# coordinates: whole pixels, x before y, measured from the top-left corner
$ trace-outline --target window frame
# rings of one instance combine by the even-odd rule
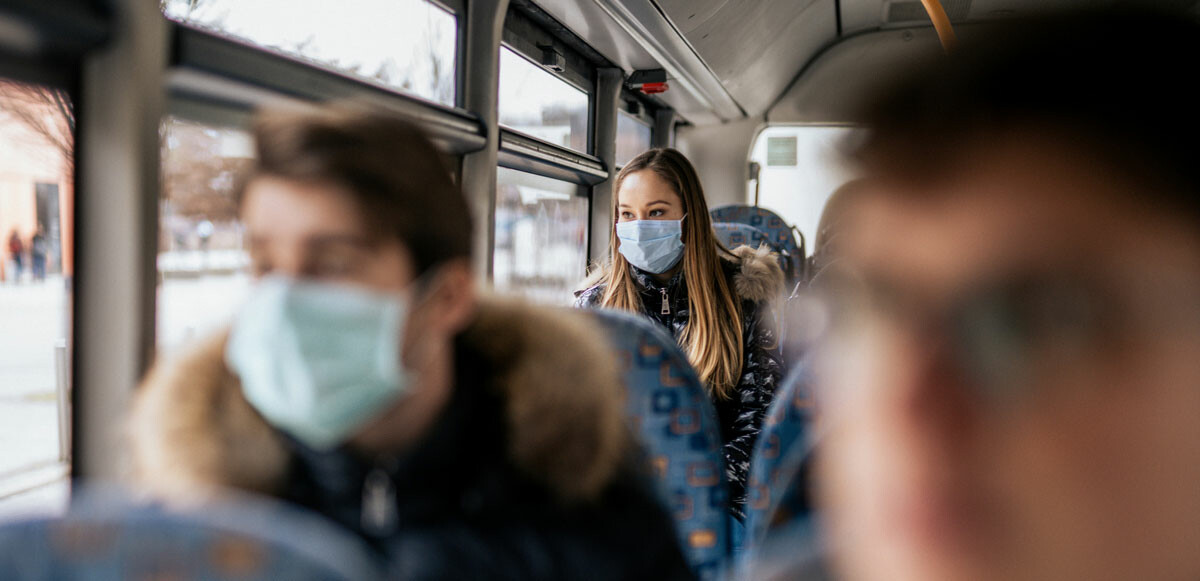
[[[497,166],[572,182],[584,186],[593,186],[609,178],[610,170],[595,154],[597,95],[597,59],[603,59],[596,53],[588,54],[586,45],[532,3],[524,0],[518,0],[509,4],[504,22],[501,38],[501,50],[506,48],[570,86],[583,92],[587,97],[587,110],[586,151],[582,152],[542,140],[503,125],[500,126],[500,144]],[[550,46],[564,56],[565,70],[561,73],[546,69],[539,64],[540,46]],[[588,188],[585,192],[590,198],[591,192]],[[497,100],[497,114],[501,105]],[[551,26],[558,34],[551,32]]]
[[[352,97],[378,104],[419,123],[436,143],[452,154],[460,155],[480,150],[486,145],[486,133],[478,116],[456,107],[449,107],[375,83],[343,74],[258,47],[167,19],[172,35],[171,52],[166,82],[171,112],[186,117],[198,115],[205,121],[216,121],[225,115],[234,115],[224,123],[243,124],[257,107],[273,102],[286,101],[313,103]]]
[[[623,90],[620,99],[617,116],[618,120],[618,139],[619,137],[619,119],[623,114],[633,121],[642,125],[649,129],[649,141],[648,148],[653,148],[655,143],[655,120],[654,116],[651,112],[652,105],[638,98],[631,92]],[[629,110],[631,102],[637,102],[640,106],[640,111],[635,114]],[[624,165],[614,160],[614,172],[619,172]]]
[[[591,232],[590,224],[592,208],[591,187],[581,184],[577,181],[565,178],[570,175],[549,175],[545,173],[538,173],[526,170],[519,167],[513,167],[499,164],[495,171],[497,175],[496,201],[499,208],[500,182],[501,169],[561,182],[574,187],[575,192],[572,197],[577,200],[583,200],[586,205],[584,224],[586,229],[585,238],[590,238]],[[585,274],[589,263],[587,255],[589,240],[585,240],[583,251],[584,259],[583,264],[579,265],[581,274]],[[490,269],[494,270],[496,258],[495,249],[498,244],[493,247],[493,254],[488,259]],[[520,293],[520,291],[509,289],[504,292]]]
[[[88,208],[81,201],[90,189],[84,161],[95,149],[84,136],[93,137],[84,130],[89,123],[84,91],[84,76],[87,59],[108,43],[114,25],[110,16],[92,2],[65,0],[15,0],[0,6],[0,18],[6,22],[6,33],[0,35],[0,78],[64,91],[72,103],[75,118],[72,152],[72,191],[67,201],[71,208],[70,239],[73,273],[66,281],[67,304],[66,359],[55,361],[66,384],[68,412],[59,410],[59,437],[68,440],[59,444],[60,460],[68,466],[68,491],[73,479],[89,476],[89,456],[92,450],[79,427],[95,424],[95,401],[111,392],[112,383],[95,377],[109,370],[83,370],[84,363],[94,341],[87,341],[100,318],[84,304],[86,298],[117,286],[124,290],[132,290],[140,282],[121,280],[109,285],[95,275],[97,262],[80,249],[94,236],[89,230]],[[141,361],[143,344],[135,338],[122,344],[134,353],[129,361]],[[145,224],[135,218],[131,222],[135,229]],[[136,327],[142,321],[134,321],[129,327]],[[137,319],[143,313],[132,313]],[[94,434],[99,440],[105,434]]]

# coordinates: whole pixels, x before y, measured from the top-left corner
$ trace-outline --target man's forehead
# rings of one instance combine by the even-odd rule
[[[852,221],[839,251],[858,268],[883,276],[937,287],[966,285],[978,278],[990,278],[1006,271],[1065,267],[1081,262],[1106,263],[1119,248],[1153,228],[1139,221],[1113,196],[1094,195],[1081,188],[1015,176],[978,180],[955,180],[925,186],[920,192],[913,189],[921,186],[880,183],[875,194],[863,198],[851,211]]]

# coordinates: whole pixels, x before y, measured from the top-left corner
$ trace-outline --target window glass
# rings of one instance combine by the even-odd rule
[[[362,78],[449,106],[454,105],[457,28],[455,15],[425,0],[163,0],[163,10],[168,17],[183,23],[213,31]]]
[[[161,350],[169,352],[226,324],[249,289],[248,257],[243,248],[241,227],[238,221],[234,190],[239,174],[249,167],[253,154],[251,137],[244,131],[212,127],[169,116],[161,125],[161,187],[158,268],[157,342]]]
[[[588,199],[579,195],[581,186],[506,168],[498,168],[496,220],[496,242],[493,261],[494,283],[497,289],[524,295],[539,302],[554,304],[570,304],[575,286],[584,278],[587,256]]]
[[[501,47],[499,66],[499,120],[501,124],[534,137],[581,152],[587,152],[588,117],[588,95],[506,47]]]
[[[759,195],[759,205],[777,212],[785,221],[799,228],[808,240],[810,250],[824,205],[837,188],[855,176],[843,155],[843,144],[856,129],[840,127],[800,126],[767,127],[758,137],[751,154],[751,160],[761,164]],[[746,203],[754,203],[755,183],[750,180]]]
[[[54,89],[0,79],[0,298],[0,516],[27,511],[60,511],[66,508],[70,450],[70,398],[71,298],[73,214],[74,109],[68,94]]]
[[[617,126],[616,149],[616,166],[622,166],[638,155],[651,147],[651,127],[624,111],[619,111]]]

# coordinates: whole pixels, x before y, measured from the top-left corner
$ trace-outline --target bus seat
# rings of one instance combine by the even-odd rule
[[[802,233],[799,244],[794,233],[799,233],[773,212],[764,208],[739,204],[732,204],[711,209],[710,214],[714,222],[731,222],[749,225],[765,233],[771,246],[781,254],[787,256],[788,268],[784,269],[788,278],[789,286],[804,278],[806,257],[805,247]]]
[[[170,512],[151,506],[138,506],[112,491],[100,495],[82,494],[65,516],[27,518],[0,524],[0,570],[5,572],[4,578],[19,581],[82,579],[100,581],[134,579],[199,579],[216,581],[255,579],[350,580],[382,578],[382,571],[359,540],[321,519],[275,501],[244,498],[204,507],[203,512]]]
[[[791,522],[772,529],[771,534],[756,547],[752,555],[746,555],[739,563],[731,577],[735,579],[774,580],[792,579],[810,581],[830,581],[836,578],[829,567],[829,550],[816,522],[809,520]]]
[[[808,517],[807,478],[804,472],[811,447],[811,432],[814,419],[814,403],[810,385],[811,380],[807,366],[798,365],[782,384],[764,422],[754,453],[750,469],[746,513],[747,534],[746,545],[752,550],[776,523]]]
[[[659,485],[660,494],[672,512],[685,555],[700,579],[716,579],[720,575],[729,551],[727,488],[724,476],[721,438],[715,409],[698,377],[673,339],[654,323],[634,314],[613,310],[600,309],[591,311],[604,328],[619,357],[627,388],[626,411],[633,433],[639,436]]]
[[[729,250],[741,246],[749,246],[756,248],[763,244],[770,246],[773,250],[777,250],[776,246],[772,243],[764,232],[750,225],[733,222],[714,222],[712,226],[718,241]]]
[[[778,254],[780,267],[787,273],[790,266],[790,258],[786,252],[781,252],[780,248],[774,245],[767,234],[757,228],[745,224],[733,222],[714,222],[713,227],[717,240],[726,248],[731,250],[741,246],[749,246],[756,249],[765,244]]]

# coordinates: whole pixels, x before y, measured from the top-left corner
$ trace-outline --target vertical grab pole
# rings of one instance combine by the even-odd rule
[[[931,20],[939,37],[940,41],[946,53],[952,52],[956,48],[957,40],[949,19],[940,0],[921,0],[923,5]]]
[[[473,210],[475,221],[474,246],[475,271],[481,284],[489,285],[492,277],[495,234],[494,228],[497,179],[497,162],[500,143],[499,134],[498,100],[499,56],[503,24],[510,0],[471,0],[466,6],[465,44],[463,48],[466,57],[462,58],[461,106],[478,114],[486,132],[487,142],[483,150],[467,154],[462,161],[462,190]]]
[[[56,394],[59,443],[59,461],[65,463],[70,461],[71,426],[70,407],[69,357],[67,351],[67,345],[65,340],[60,340],[55,343]]]

